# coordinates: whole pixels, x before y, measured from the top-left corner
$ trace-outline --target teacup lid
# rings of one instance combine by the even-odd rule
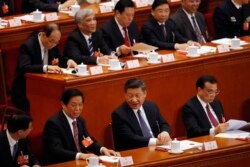
[[[41,15],[42,12],[38,10],[40,9],[36,9],[36,10],[31,13],[40,13]]]

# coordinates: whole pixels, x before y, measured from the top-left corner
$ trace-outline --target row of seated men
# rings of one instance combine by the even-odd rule
[[[197,11],[201,0],[183,0],[181,8],[169,18],[170,11],[168,2],[165,0],[155,0],[152,5],[152,16],[142,27],[141,31],[142,35],[139,32],[136,24],[133,20],[135,11],[135,5],[133,1],[129,0],[119,0],[115,6],[115,13],[114,18],[108,20],[100,30],[96,29],[97,22],[93,10],[86,8],[79,10],[75,16],[75,21],[77,28],[69,34],[64,47],[64,55],[62,56],[57,46],[61,37],[60,29],[57,24],[51,23],[46,26],[42,32],[36,33],[21,45],[20,51],[20,55],[15,77],[12,86],[12,99],[14,104],[19,108],[25,111],[29,112],[29,102],[26,96],[26,87],[24,74],[28,72],[47,72],[62,73],[61,67],[75,67],[81,63],[93,65],[100,64],[107,64],[110,58],[117,58],[131,53],[131,47],[134,42],[139,42],[143,41],[161,49],[179,49],[184,50],[190,45],[196,45],[200,46],[203,43],[210,41],[209,35],[203,15]],[[236,35],[240,36],[250,33],[250,30],[244,32],[241,25],[237,30],[238,26],[230,28],[228,37]],[[116,56],[110,56],[111,51],[116,51]],[[233,5],[232,1],[224,1]],[[246,6],[242,5],[242,8]]]
[[[149,146],[164,145],[168,144],[171,140],[171,129],[165,118],[162,116],[157,104],[152,101],[146,100],[147,92],[147,87],[145,82],[139,78],[132,78],[127,80],[124,86],[125,100],[119,107],[112,112],[112,125],[115,147],[116,151],[106,148],[96,141],[86,128],[86,122],[81,116],[85,98],[82,92],[77,89],[68,89],[64,91],[61,97],[61,110],[52,117],[48,119],[44,127],[42,136],[43,144],[43,152],[45,164],[50,164],[75,160],[83,160],[89,157],[99,155],[109,155],[120,156],[119,151],[132,149]],[[183,108],[182,116],[188,137],[194,137],[206,135],[214,135],[225,131],[229,124],[225,122],[225,118],[222,105],[219,100],[215,99],[219,92],[217,85],[217,81],[215,77],[210,75],[201,75],[196,82],[197,94],[186,103]],[[5,167],[12,167],[25,165],[37,167],[41,165],[31,152],[25,139],[32,128],[32,118],[25,113],[17,113],[10,117],[7,124],[7,130],[0,134],[0,163]]]

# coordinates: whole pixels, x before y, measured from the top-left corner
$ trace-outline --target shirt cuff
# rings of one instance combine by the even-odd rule
[[[104,148],[105,147],[101,147],[100,150],[100,154],[103,155],[103,152],[102,152]]]
[[[155,146],[157,141],[157,138],[150,138],[148,145],[149,146]]]
[[[78,152],[76,155],[75,159],[78,160],[79,160],[80,154],[82,154]]]
[[[48,71],[48,65],[44,65],[43,68],[43,72],[47,73]]]
[[[116,50],[117,55],[120,56],[121,55],[120,48],[121,47],[117,47]]]
[[[213,136],[215,135],[215,128],[211,128],[209,132],[210,135]]]

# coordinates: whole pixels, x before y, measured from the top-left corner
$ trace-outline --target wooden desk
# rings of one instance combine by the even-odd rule
[[[181,167],[221,167],[219,166],[228,167],[243,167],[249,165],[250,151],[250,143],[248,142],[240,141],[232,139],[215,138],[208,136],[201,137],[192,139],[194,141],[201,142],[205,142],[209,141],[216,140],[218,147],[218,149],[210,151],[201,151],[197,149],[193,149],[187,150],[182,154],[176,155],[170,154],[167,152],[155,151],[155,147],[147,147],[126,151],[121,152],[121,156],[133,156],[134,166],[139,167],[164,167],[168,166]],[[86,166],[85,160],[76,160],[67,162],[48,166],[49,167],[69,167],[76,166],[74,167]],[[107,167],[112,166],[116,166],[113,164],[105,164]]]
[[[77,77],[69,75],[43,74],[27,74],[27,95],[30,101],[31,107],[31,114],[34,120],[34,125],[35,131],[42,131],[45,121],[56,112],[60,110],[60,96],[65,89],[72,88],[77,88],[84,92],[85,96],[85,101],[82,115],[87,121],[87,126],[89,130],[96,139],[107,146],[111,146],[110,139],[108,132],[107,126],[111,121],[111,114],[124,100],[124,92],[123,87],[125,82],[132,77],[139,77],[145,80],[148,91],[147,98],[155,101],[158,105],[163,116],[169,123],[172,128],[173,136],[185,136],[185,132],[181,118],[181,111],[182,107],[186,101],[196,94],[195,82],[201,74],[210,74],[215,75],[218,80],[218,88],[222,91],[217,97],[222,101],[227,119],[228,118],[242,119],[250,121],[250,116],[249,112],[250,106],[250,91],[249,87],[250,83],[250,75],[249,71],[250,61],[250,46],[248,45],[241,50],[233,51],[226,53],[209,55],[196,58],[186,58],[186,56],[175,53],[176,61],[168,63],[164,63],[153,65],[147,65],[146,60],[141,60],[142,67],[138,68],[119,71],[109,71],[105,70],[104,74],[94,76],[82,77]]]
[[[20,46],[29,36],[33,31],[38,31],[44,27],[48,22],[36,23],[27,22],[22,25],[22,26],[10,28],[5,28],[0,30],[0,48],[3,49],[7,48],[12,45]],[[73,18],[67,14],[61,13],[59,13],[59,20],[55,21],[57,23],[61,26],[62,34],[65,37],[76,27]],[[150,13],[151,7],[149,6],[147,7],[137,8],[136,11],[135,18],[134,18],[138,25],[141,26],[143,22],[148,19],[148,17]],[[98,28],[102,26],[104,22],[113,17],[113,12],[103,14],[99,13],[99,9],[98,4],[94,4],[96,5],[88,5],[89,8],[92,8],[98,12],[96,15],[97,20],[98,24]],[[213,11],[213,9],[223,0],[209,0],[209,4],[205,10],[209,12]],[[172,2],[174,3],[170,3],[171,13],[175,12],[180,6],[180,2]],[[9,19],[13,17],[11,17],[6,17],[3,19]],[[83,5],[84,8],[87,5]]]

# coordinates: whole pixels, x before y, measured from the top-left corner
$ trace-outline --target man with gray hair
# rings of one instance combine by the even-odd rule
[[[97,20],[96,22],[95,14],[93,10],[88,8],[84,8],[86,9],[81,9],[77,12],[75,16],[75,20],[77,27],[74,31],[70,33],[66,42],[65,47],[64,54],[68,56],[78,63],[78,64],[82,63],[87,64],[107,64],[110,57],[111,58],[117,58],[113,56],[108,56],[106,55],[110,55],[111,51],[108,47],[103,39],[102,34],[100,31],[96,30]]]

